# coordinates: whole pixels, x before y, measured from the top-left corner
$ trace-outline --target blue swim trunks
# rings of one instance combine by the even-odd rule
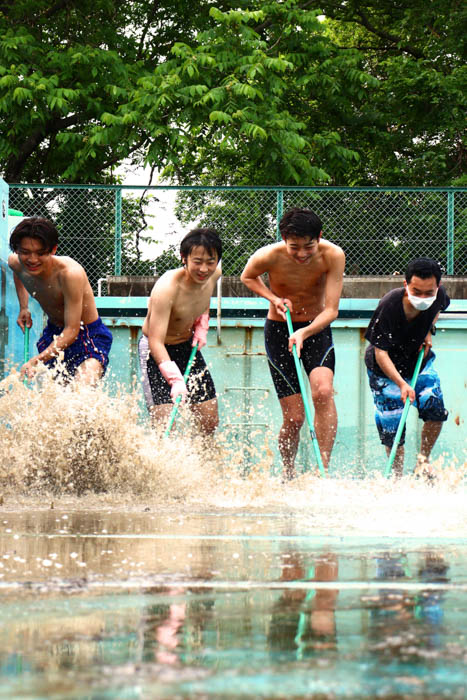
[[[400,397],[400,390],[398,386],[385,376],[380,376],[367,369],[371,389],[375,406],[375,421],[382,444],[388,447],[392,447],[403,411],[404,405]],[[433,354],[419,375],[415,388],[416,397],[414,404],[418,408],[419,417],[424,421],[432,421],[443,422],[447,420],[448,413],[444,405],[439,376],[433,366],[435,355]],[[403,446],[405,439],[405,426],[399,443]],[[405,379],[410,384],[411,380]]]
[[[77,339],[64,350],[64,361],[66,372],[69,376],[74,376],[79,366],[86,360],[90,358],[95,358],[100,362],[105,373],[109,359],[108,357],[112,343],[112,334],[99,317],[96,321],[86,325],[82,324]],[[55,325],[49,321],[45,327],[41,337],[37,343],[37,347],[40,353],[44,350],[53,342],[54,338],[62,333],[63,328]],[[56,363],[56,357],[45,363],[49,367],[53,367]]]

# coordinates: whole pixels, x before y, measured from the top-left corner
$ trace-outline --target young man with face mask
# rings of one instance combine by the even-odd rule
[[[381,441],[389,456],[407,397],[416,404],[420,418],[424,421],[419,458],[421,464],[426,463],[448,414],[444,406],[439,377],[433,365],[435,356],[432,350],[432,336],[439,313],[448,307],[450,300],[444,287],[440,286],[441,270],[437,262],[428,258],[416,258],[409,263],[405,275],[404,287],[390,291],[380,301],[373,315],[365,335],[370,344],[365,353],[365,361],[375,405],[375,420]],[[403,476],[405,428],[393,464],[395,476]],[[414,371],[421,345],[425,345],[424,357],[415,389],[409,387]]]

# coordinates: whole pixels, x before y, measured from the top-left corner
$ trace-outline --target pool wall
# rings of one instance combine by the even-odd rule
[[[214,378],[219,398],[221,428],[236,443],[246,462],[253,447],[264,445],[276,451],[276,436],[281,423],[281,413],[270,376],[264,348],[263,329],[268,304],[265,299],[247,298],[222,298],[220,316],[217,299],[211,299],[211,314],[208,345],[202,350]],[[339,424],[332,462],[332,468],[345,472],[349,466],[356,474],[362,466],[366,469],[383,469],[385,463],[384,450],[379,441],[374,422],[373,403],[363,358],[366,346],[364,335],[370,316],[378,303],[378,299],[341,299],[338,319],[332,325],[336,356],[335,391]],[[450,461],[455,456],[461,463],[466,459],[465,422],[467,375],[467,300],[452,300],[448,313],[443,314],[437,325],[438,331],[434,339],[437,367],[441,377],[445,401],[449,416],[433,453],[433,458],[445,454]],[[147,307],[147,297],[101,297],[96,299],[100,314],[113,333],[114,341],[111,356],[109,382],[138,387],[137,344]],[[422,425],[414,408],[409,411],[406,468],[414,463]],[[304,468],[314,463],[313,452],[305,428],[298,461]]]
[[[0,177],[0,379],[9,371],[12,365],[18,365],[24,357],[24,337],[23,333],[16,323],[19,311],[19,307],[12,272],[8,266],[7,262],[9,254],[9,234],[13,227],[11,221],[15,217],[10,217],[10,226],[8,215],[8,186]],[[43,319],[43,313],[39,305],[35,300],[31,299],[30,308],[33,320],[33,326],[30,333],[30,352],[35,353],[35,344],[39,338],[44,324]]]

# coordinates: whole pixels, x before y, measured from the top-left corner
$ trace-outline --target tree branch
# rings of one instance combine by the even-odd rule
[[[382,30],[380,30],[373,26],[368,18],[362,10],[359,9],[355,11],[360,18],[360,22],[368,31],[382,39],[386,40],[395,45],[399,45],[400,50],[410,54],[416,58],[420,59],[424,58],[424,54],[414,47],[409,44],[400,44],[400,38]]]
[[[54,5],[40,15],[42,17],[47,19],[49,18],[64,8],[68,5],[72,5],[75,4],[75,0],[59,0]]]
[[[143,53],[144,43],[148,32],[155,17],[158,8],[155,2],[147,16],[147,18],[140,40],[137,52],[137,60],[141,60]]]
[[[137,252],[137,257],[138,263],[141,259],[141,252],[140,247],[141,235],[142,231],[146,229],[147,225],[147,221],[145,216],[145,212],[143,208],[143,204],[146,194],[147,190],[145,189],[142,193],[140,198],[138,202],[138,206],[140,213],[142,224],[136,232],[135,237],[135,244]],[[150,175],[148,183],[148,187],[152,184],[152,180],[156,169],[155,163],[151,168]]]
[[[102,163],[102,170],[106,169],[118,163],[118,164],[122,162],[121,154],[118,154],[113,157]],[[148,137],[145,134],[141,139],[132,146],[125,155],[125,158],[129,156],[132,153],[139,149],[144,144]]]
[[[21,173],[28,158],[37,148],[44,139],[79,122],[81,118],[81,114],[75,114],[62,119],[54,118],[42,126],[37,129],[23,142],[18,154],[9,158],[5,171],[5,180],[8,182],[15,182],[21,177]]]

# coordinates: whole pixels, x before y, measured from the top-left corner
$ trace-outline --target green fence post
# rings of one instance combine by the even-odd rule
[[[454,275],[454,191],[448,191],[447,198],[447,275]]]
[[[117,188],[115,191],[115,228],[114,251],[115,258],[114,265],[114,272],[115,276],[121,276],[122,242],[122,195],[121,188]]]
[[[279,223],[282,217],[283,211],[283,190],[278,190],[276,198],[276,238],[278,241],[282,239],[281,238],[279,227]]]

